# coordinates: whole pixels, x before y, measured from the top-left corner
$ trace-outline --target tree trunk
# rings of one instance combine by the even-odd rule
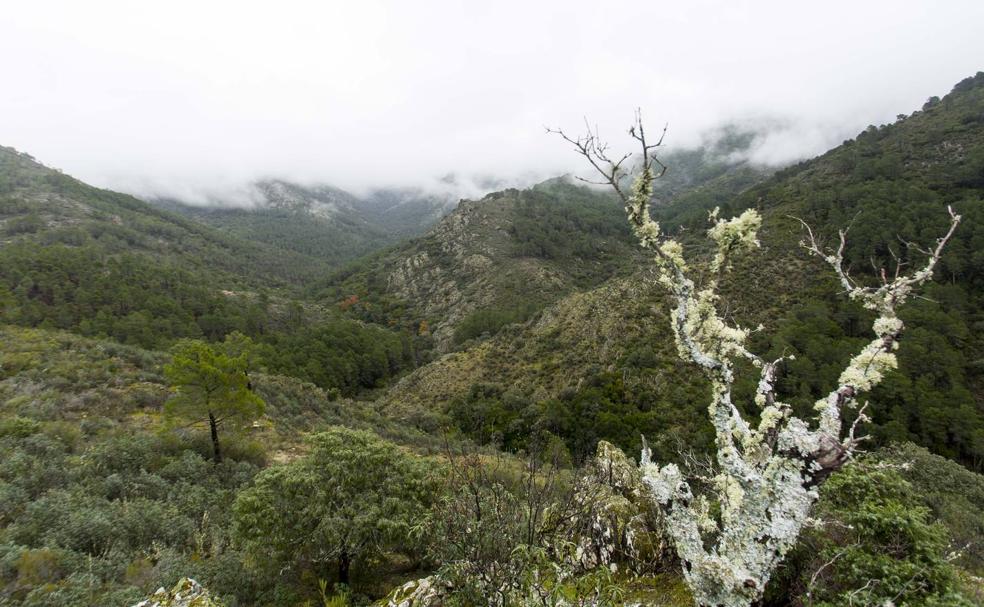
[[[350,556],[344,550],[339,557],[339,567],[338,571],[339,577],[339,583],[348,586],[350,581],[350,576],[349,574],[351,562]]]
[[[216,419],[213,413],[210,410],[209,415],[209,419],[212,443],[213,445],[213,458],[215,463],[221,463],[222,458],[218,434],[217,423]]]

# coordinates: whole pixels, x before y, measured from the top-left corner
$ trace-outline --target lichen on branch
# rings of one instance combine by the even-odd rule
[[[667,169],[651,153],[663,142],[648,144],[639,113],[630,134],[642,148],[636,178],[627,193],[623,185],[628,154],[613,162],[596,131],[573,139],[560,130],[553,130],[571,144],[603,178],[599,183],[610,185],[624,203],[629,222],[642,247],[653,253],[658,283],[668,290],[675,302],[670,321],[681,358],[698,366],[710,381],[712,397],[707,410],[715,432],[717,475],[710,484],[710,498],[719,505],[716,519],[705,496],[696,496],[689,481],[675,463],[662,466],[652,462],[649,447],[643,447],[640,466],[649,495],[662,509],[695,602],[703,606],[748,607],[760,599],[774,570],[797,540],[818,497],[816,487],[848,461],[863,437],[855,436],[856,426],[867,420],[862,407],[853,426],[844,431],[842,409],[856,407],[858,395],[874,388],[897,363],[895,353],[904,325],[895,312],[919,286],[930,279],[944,247],[961,219],[950,209],[950,228],[927,254],[926,265],[911,274],[882,272],[880,286],[862,286],[852,279],[844,266],[845,231],[841,231],[839,248],[825,251],[807,225],[804,247],[831,266],[848,296],[879,315],[872,325],[875,338],[853,357],[829,395],[816,403],[816,419],[805,420],[792,416],[790,405],[780,402],[775,394],[776,374],[784,359],[766,362],[745,348],[749,330],[729,324],[718,310],[717,276],[729,270],[733,256],[756,250],[762,218],[753,208],[732,219],[720,219],[715,209],[707,235],[717,246],[709,265],[711,279],[697,290],[679,242],[665,236],[648,211],[655,180]],[[750,426],[732,401],[735,362],[749,359],[760,373],[755,402],[761,410],[757,427]]]

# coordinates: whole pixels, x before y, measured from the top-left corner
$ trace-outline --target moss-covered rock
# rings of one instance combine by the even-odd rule
[[[615,446],[605,441],[600,441],[595,458],[587,465],[587,473],[578,488],[575,500],[585,514],[580,520],[573,563],[585,571],[601,566],[617,569],[620,565],[638,573],[650,571],[667,557],[668,545],[665,540],[662,516],[645,494],[639,467]]]

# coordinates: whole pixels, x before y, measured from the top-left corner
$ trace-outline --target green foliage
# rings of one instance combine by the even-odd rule
[[[346,395],[353,395],[361,389],[378,387],[387,380],[414,366],[415,353],[411,337],[375,326],[346,320],[338,320],[325,323],[292,333],[271,336],[262,349],[265,361],[271,370],[301,378],[326,388],[334,388]]]
[[[589,508],[575,497],[568,455],[561,442],[543,437],[532,444],[524,462],[495,453],[449,449],[446,453],[448,463],[444,488],[432,510],[420,526],[427,557],[439,567],[436,577],[448,586],[444,604],[461,606],[483,604],[493,595],[503,605],[614,605],[622,590],[607,567],[597,567],[587,571],[569,565],[577,560],[576,531],[597,521],[588,515]]]
[[[903,605],[971,605],[970,601],[960,596],[957,572],[947,560],[949,545],[948,529],[940,522],[933,522],[930,511],[921,502],[919,488],[906,481],[895,466],[882,464],[870,459],[849,466],[831,478],[823,487],[817,515],[823,522],[823,527],[806,537],[790,560],[793,566],[802,576],[795,589],[777,588],[777,595],[787,593],[802,597],[803,604],[821,606],[898,604]]]
[[[361,256],[392,241],[385,233],[355,218],[341,215],[328,219],[312,214],[301,209],[280,208],[258,209],[208,208],[174,205],[175,211],[234,236],[253,242],[264,243],[278,250],[290,251],[310,259],[308,263],[315,266],[320,262],[333,266]]]
[[[158,264],[136,254],[107,258],[95,248],[57,246],[39,247],[23,242],[0,248],[0,288],[8,286],[12,303],[0,308],[0,320],[21,325],[66,329],[90,336],[110,337],[122,342],[146,348],[163,348],[182,338],[221,340],[229,333],[241,332],[261,339],[269,367],[349,394],[372,387],[415,364],[414,340],[394,331],[331,316],[306,314],[299,308],[277,306],[267,297],[217,292],[209,276],[195,274],[178,267]]]
[[[212,436],[215,461],[222,461],[218,434],[218,426],[230,418],[250,420],[262,415],[265,404],[262,399],[253,392],[249,378],[249,371],[255,364],[254,346],[249,338],[241,334],[231,334],[221,346],[214,347],[200,340],[186,340],[180,342],[174,347],[172,361],[164,367],[164,372],[174,394],[168,401],[165,408],[166,414],[209,423]]]
[[[9,290],[15,300],[0,313],[0,319],[17,324],[74,330],[85,335],[111,337],[125,343],[147,347],[160,346],[175,338],[204,336],[216,340],[234,330],[257,332],[266,315],[251,303],[217,293],[211,277],[194,274],[181,267],[128,253],[108,257],[99,246],[69,246],[61,244],[39,247],[36,243],[20,242],[0,248],[0,283]]]
[[[223,521],[236,490],[249,481],[256,469],[251,465],[229,459],[220,466],[211,465],[199,455],[150,433],[128,430],[105,431],[81,444],[67,443],[50,433],[51,422],[44,422],[41,434],[0,437],[0,556],[10,567],[0,564],[0,591],[11,606],[47,606],[76,605],[86,607],[133,604],[145,593],[161,585],[169,586],[181,575],[193,574],[207,583],[221,579],[221,564],[231,556]],[[238,586],[219,584],[226,592],[250,594],[252,583],[240,580]]]
[[[12,218],[5,223],[5,231],[8,236],[16,236],[22,234],[32,234],[44,228],[45,224],[44,220],[38,215],[34,213]]]
[[[631,235],[624,218],[624,212],[612,197],[600,196],[588,189],[569,185],[560,180],[554,180],[538,185],[519,199],[514,211],[514,217],[508,228],[513,240],[515,255],[555,260],[566,264],[579,260],[590,260],[591,272],[597,272],[596,266],[601,265],[603,273],[612,273],[624,265],[624,260],[619,258],[625,244],[631,242]]]
[[[249,555],[253,566],[269,571],[290,571],[295,577],[309,571],[324,579],[332,578],[348,584],[350,564],[363,565],[379,557],[384,550],[406,548],[411,526],[424,512],[433,488],[428,481],[427,466],[419,458],[403,453],[395,444],[387,442],[368,432],[334,428],[310,438],[307,455],[288,464],[268,469],[258,476],[254,485],[239,495],[234,506],[234,534]]]
[[[502,309],[494,309],[484,308],[471,313],[462,320],[456,327],[454,333],[454,341],[459,344],[463,343],[469,340],[498,333],[504,326],[525,321],[535,314],[537,310],[535,306],[528,304]]]
[[[178,342],[172,350],[172,362],[164,366],[164,375],[171,384],[174,395],[168,402],[166,407],[171,413],[194,417],[201,417],[210,413],[217,417],[240,416],[251,418],[262,414],[264,404],[249,388],[249,370],[255,363],[252,341],[241,334],[231,334],[224,344],[215,347],[199,340],[189,340]]]
[[[35,420],[14,415],[0,419],[0,438],[10,436],[17,438],[25,438],[39,432],[41,428],[41,423]]]
[[[208,461],[213,451],[207,431],[167,428],[160,419],[167,391],[162,369],[169,357],[108,341],[91,340],[65,333],[0,325],[0,603],[21,607],[27,605],[103,607],[107,605],[131,605],[160,586],[171,587],[181,577],[192,576],[229,605],[294,605],[316,597],[311,580],[280,586],[243,566],[247,555],[231,545],[231,505],[265,462],[298,452],[293,442],[302,434],[329,424],[346,424],[434,451],[444,443],[385,418],[369,404],[329,398],[324,390],[296,379],[250,371],[250,380],[257,394],[268,402],[262,428],[249,428],[250,436],[227,432],[223,440],[224,461],[218,465]],[[244,340],[234,335],[227,343],[211,346],[228,356],[240,357]]]
[[[466,396],[457,398],[450,403],[448,413],[454,424],[468,436],[483,444],[493,442],[508,450],[516,451],[522,448],[532,436],[533,423],[536,411],[525,398],[514,393],[505,393],[499,386],[488,384],[474,384]]]
[[[663,404],[644,392],[635,392],[626,387],[619,374],[597,372],[585,378],[578,389],[562,391],[558,397],[536,402],[516,391],[505,391],[496,384],[474,384],[466,395],[452,400],[448,408],[449,417],[465,434],[480,443],[493,443],[514,452],[528,448],[531,442],[546,432],[563,440],[575,461],[580,462],[594,454],[599,440],[609,441],[629,453],[637,452],[641,447],[640,434],[656,439],[656,452],[672,458],[683,445],[698,449],[708,445],[709,437],[694,428],[687,429],[688,414],[669,403]],[[681,431],[676,436],[666,431],[667,423],[681,423]],[[691,398],[698,399],[704,396],[698,392]]]
[[[984,511],[984,476],[970,471],[952,461],[932,453],[911,443],[903,443],[889,446],[875,454],[878,460],[896,467],[899,474],[908,482],[922,505],[929,509],[933,520],[940,522],[946,526],[952,539],[952,549],[958,558],[954,562],[976,575],[984,573]]]

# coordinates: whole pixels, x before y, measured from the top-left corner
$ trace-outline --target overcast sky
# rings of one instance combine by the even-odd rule
[[[758,160],[781,162],[818,153],[873,123],[888,122],[919,107],[928,96],[946,94],[957,81],[984,68],[984,4],[981,0],[805,2],[680,1],[610,2],[479,2],[393,1],[248,2],[10,1],[3,2],[0,37],[0,145],[13,146],[92,184],[146,195],[167,194],[190,198],[232,193],[249,180],[273,176],[357,189],[385,185],[423,184],[449,173],[523,179],[581,168],[576,157],[559,140],[543,135],[544,124],[576,130],[586,114],[618,145],[637,105],[653,124],[670,123],[669,144],[693,145],[701,132],[725,121],[779,119],[789,126],[755,153]]]

